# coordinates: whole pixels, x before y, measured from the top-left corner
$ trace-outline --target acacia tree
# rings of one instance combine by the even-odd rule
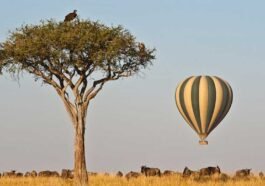
[[[109,27],[98,22],[94,22],[87,20],[79,20],[65,23],[52,20],[44,21],[37,25],[24,25],[12,32],[6,40],[0,44],[0,72],[6,72],[13,73],[26,72],[32,74],[35,79],[52,86],[60,97],[70,117],[75,131],[74,146],[74,176],[76,185],[86,185],[88,182],[85,157],[85,146],[84,142],[85,132],[85,120],[89,103],[102,89],[106,82],[128,77],[136,74],[150,65],[154,59],[154,49],[147,49],[143,43],[137,42],[134,36],[127,30],[121,26]]]

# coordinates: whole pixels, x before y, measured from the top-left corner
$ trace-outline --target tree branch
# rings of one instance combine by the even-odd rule
[[[70,79],[68,78],[62,73],[53,68],[49,65],[47,65],[43,62],[39,63],[39,65],[44,67],[44,68],[52,73],[57,77],[59,81],[65,80],[70,86],[70,87],[74,87],[74,86]]]
[[[105,83],[105,82],[108,80],[104,81],[100,84],[99,88],[95,90],[95,91],[88,95],[87,100],[89,101],[94,98],[103,87]]]
[[[43,78],[45,80],[43,81],[53,86],[56,90],[60,90],[60,86],[50,77],[48,77],[43,73],[39,70],[33,67],[32,66],[33,70],[32,73],[38,76]]]
[[[66,98],[64,93],[56,91],[58,92],[56,93],[58,93],[66,108],[68,115],[69,113],[70,119],[71,119],[74,126],[75,127],[77,120],[77,112],[74,106],[69,100],[69,99]]]

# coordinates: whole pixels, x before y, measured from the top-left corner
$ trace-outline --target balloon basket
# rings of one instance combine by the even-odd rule
[[[208,141],[204,140],[200,140],[199,143],[201,145],[208,145]]]

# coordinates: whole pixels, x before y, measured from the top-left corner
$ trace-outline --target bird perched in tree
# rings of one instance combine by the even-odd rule
[[[64,21],[65,22],[69,22],[75,19],[77,15],[77,13],[76,15],[77,10],[74,10],[73,12],[66,15]]]
[[[144,61],[145,54],[146,54],[145,50],[146,48],[144,44],[142,43],[140,43],[138,44],[139,50],[140,54],[139,52],[141,59],[140,60],[141,62]]]
[[[140,50],[140,52],[144,52],[145,50],[145,45],[143,43],[139,43],[138,46]]]

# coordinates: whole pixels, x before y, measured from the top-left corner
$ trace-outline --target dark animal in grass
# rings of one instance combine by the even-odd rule
[[[182,174],[183,177],[188,177],[192,175],[199,174],[199,173],[200,172],[191,170],[187,167],[185,167]]]
[[[116,175],[118,177],[123,177],[123,173],[120,171],[118,171]]]
[[[9,172],[3,172],[3,177],[15,177],[16,176],[16,172],[17,171],[13,170]]]
[[[23,173],[19,172],[14,175],[17,177],[23,177]]]
[[[209,176],[216,175],[221,173],[221,171],[219,167],[219,166],[215,167],[209,167],[203,168],[199,170],[200,176]]]
[[[24,175],[24,177],[37,177],[37,173],[34,169],[32,172],[26,172]]]
[[[175,171],[165,170],[162,175],[164,176],[168,176],[175,175],[177,173]]]
[[[33,177],[37,177],[38,174],[37,173],[34,169],[31,173],[30,171],[30,176]]]
[[[146,176],[161,176],[161,172],[160,169],[156,168],[152,168],[144,166],[142,166],[141,169],[141,173],[145,175]]]
[[[30,176],[31,173],[30,172],[26,172],[24,175],[24,177],[30,177],[31,175]]]
[[[141,174],[141,173],[131,171],[125,175],[125,178],[128,180],[132,178],[137,178],[142,175]]]
[[[64,21],[65,22],[69,22],[73,20],[77,17],[77,13],[76,15],[77,10],[74,10],[73,12],[66,15]]]
[[[58,172],[54,171],[43,171],[39,172],[38,176],[41,177],[59,177],[60,176]]]
[[[73,179],[74,178],[74,174],[72,170],[66,169],[62,169],[61,176],[63,179]]]
[[[260,178],[264,178],[264,176],[263,172],[260,172],[259,175]]]
[[[221,173],[218,177],[219,180],[224,181],[228,181],[226,180],[230,179],[229,175],[225,174],[226,173]]]
[[[236,175],[234,176],[239,177],[246,177],[250,176],[251,169],[243,169],[236,171]]]

